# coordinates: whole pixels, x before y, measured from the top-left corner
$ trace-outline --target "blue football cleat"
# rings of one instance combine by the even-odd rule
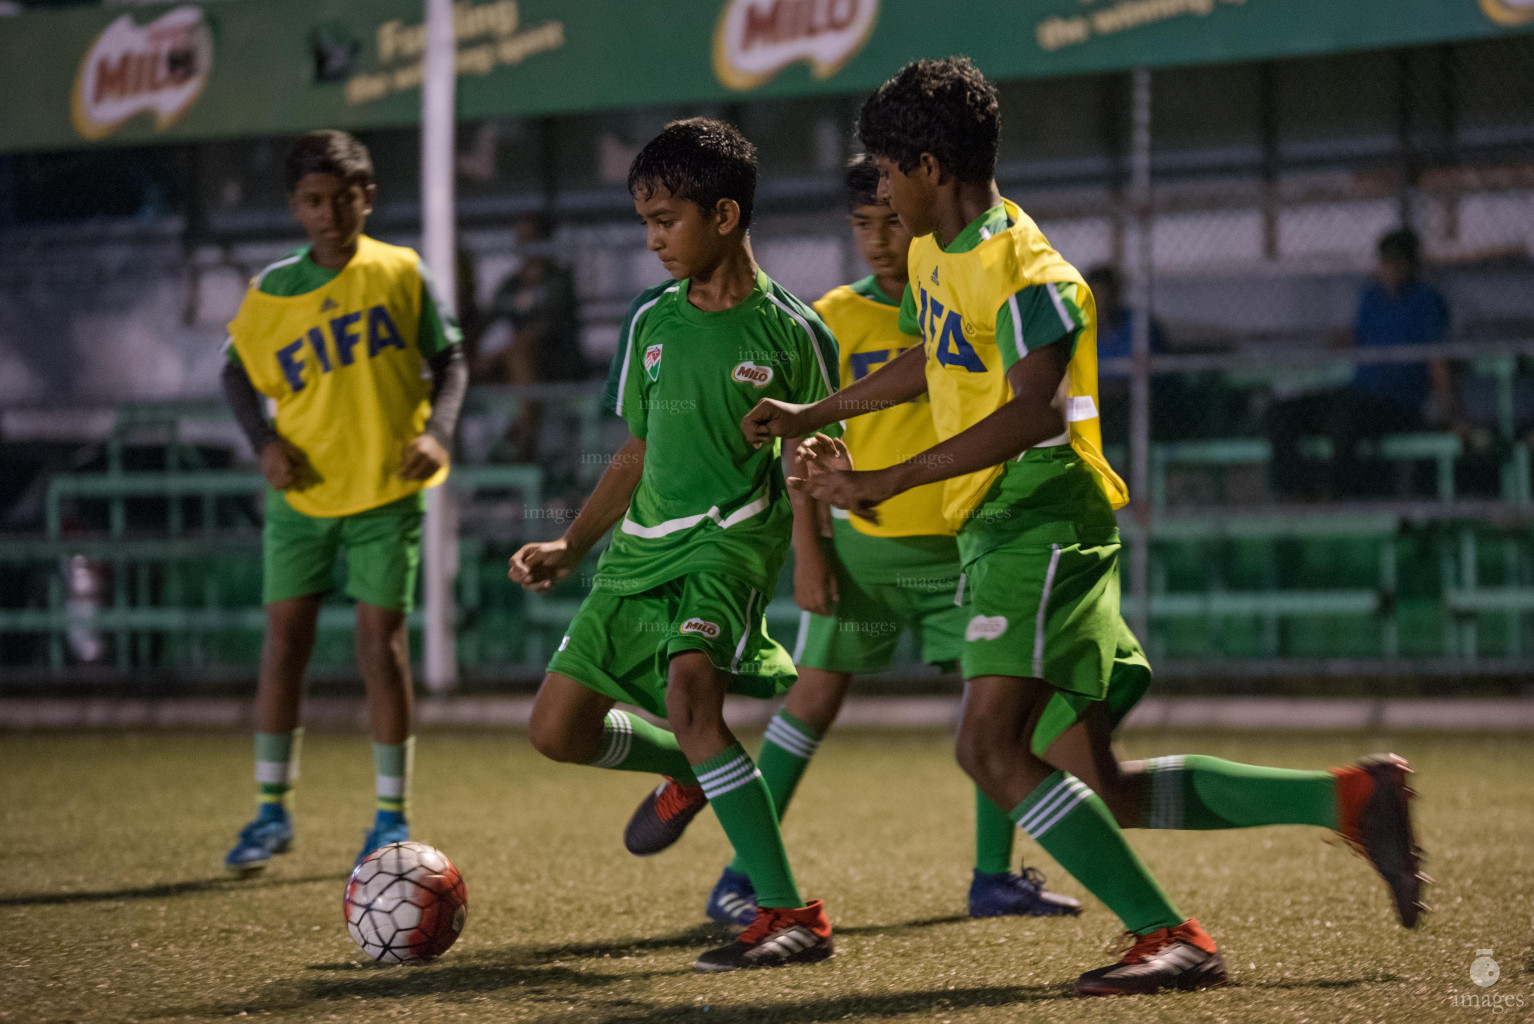
[[[1075,915],[1081,912],[1081,903],[1071,897],[1046,891],[1044,875],[1037,868],[1023,867],[1020,873],[989,874],[975,871],[969,893],[969,915],[974,918],[1002,916],[1048,916]]]
[[[249,823],[241,830],[237,844],[226,854],[225,867],[230,874],[243,877],[264,869],[273,855],[285,853],[290,849],[294,834],[292,825],[285,810],[279,805],[271,804],[263,806],[257,818]]]
[[[718,925],[729,930],[749,928],[758,911],[753,884],[747,875],[726,867],[710,893],[705,909],[706,916]]]
[[[364,842],[353,867],[359,866],[371,854],[382,847],[395,843],[407,841],[410,837],[408,824],[402,815],[391,812],[377,812],[373,828],[365,834]]]

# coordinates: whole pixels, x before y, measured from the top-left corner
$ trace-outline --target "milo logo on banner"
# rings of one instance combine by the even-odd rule
[[[1534,21],[1534,0],[1480,0],[1481,6],[1485,14],[1494,21],[1502,25],[1515,26]]]
[[[73,124],[79,135],[90,140],[105,137],[138,113],[155,113],[155,130],[164,130],[186,112],[201,92],[207,80],[213,57],[212,38],[200,7],[185,4],[140,27],[128,13],[116,19],[95,39],[83,58],[76,77],[72,105]]]
[[[879,0],[728,0],[717,23],[713,48],[713,66],[718,80],[731,89],[746,90],[761,85],[790,63],[807,61],[815,78],[828,79],[862,48],[874,27]]]

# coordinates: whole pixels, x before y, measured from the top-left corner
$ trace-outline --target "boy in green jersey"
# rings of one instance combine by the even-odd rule
[[[967,614],[954,597],[960,573],[957,541],[941,514],[941,483],[911,490],[886,504],[877,526],[835,509],[830,515],[831,538],[822,537],[826,508],[796,490],[794,533],[794,592],[802,613],[793,657],[799,677],[768,726],[758,761],[780,821],[821,740],[838,716],[854,674],[884,671],[891,665],[902,632],[919,636],[922,661],[952,673],[960,659]],[[844,175],[847,216],[856,248],[872,272],[867,278],[831,290],[813,306],[838,339],[841,379],[851,382],[877,372],[915,340],[898,330],[899,299],[907,285],[907,254],[912,240],[888,204],[877,198],[878,171],[868,154],[857,154]],[[971,917],[1076,914],[1079,901],[1045,890],[1037,868],[1011,871],[1015,828],[1002,809],[976,790],[974,871],[967,898]],[[849,421],[843,437],[855,462],[867,468],[889,465],[936,443],[925,395],[914,401]],[[743,861],[726,866],[706,902],[705,915],[727,929],[749,926],[757,909]]]
[[[1094,996],[1223,985],[1226,967],[1212,938],[1174,906],[1125,841],[1122,828],[1218,829],[1277,824],[1309,824],[1335,829],[1383,875],[1403,925],[1418,920],[1420,883],[1403,759],[1390,754],[1329,771],[1300,771],[1244,765],[1196,754],[1120,763],[1112,749],[1112,733],[1149,681],[1144,656],[1120,618],[1116,508],[1128,499],[1121,482],[1101,456],[1097,420],[1094,304],[1082,278],[1017,206],[1001,198],[993,178],[1000,118],[994,89],[965,58],[913,62],[882,86],[860,111],[859,134],[881,170],[881,191],[915,238],[901,324],[924,341],[881,371],[810,407],[765,400],[742,424],[752,442],[804,435],[814,427],[928,393],[940,443],[887,469],[855,471],[840,441],[812,438],[799,448],[810,472],[791,483],[834,505],[877,520],[879,504],[912,487],[944,480],[944,514],[956,527],[966,582],[965,695],[957,748],[958,761],[986,794],[1123,921],[1135,940],[1120,962],[1080,975],[1077,992]]]
[[[529,725],[533,746],[553,760],[666,776],[629,823],[624,842],[638,855],[664,848],[703,806],[710,803],[753,882],[763,911],[736,941],[699,956],[695,969],[717,971],[818,961],[832,955],[831,929],[820,901],[805,903],[790,870],[770,796],[757,768],[721,718],[725,692],[775,697],[795,680],[791,660],[766,633],[763,614],[788,545],[792,513],[776,445],[752,447],[740,435],[738,421],[763,396],[814,403],[836,389],[836,343],[814,312],[770,280],[755,264],[748,235],[756,180],[755,150],[731,125],[696,117],[670,124],[634,158],[628,181],[649,245],[674,280],[644,291],[633,303],[613,359],[607,398],[632,433],[560,540],[525,545],[511,559],[510,578],[537,591],[570,574],[598,538],[616,526],[587,596],[548,667]],[[620,700],[670,720],[674,734],[614,707]]]

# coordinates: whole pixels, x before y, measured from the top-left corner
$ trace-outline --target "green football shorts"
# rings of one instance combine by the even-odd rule
[[[641,708],[662,718],[666,717],[667,674],[670,658],[683,651],[702,650],[717,670],[728,675],[728,692],[767,699],[785,692],[797,678],[788,652],[766,634],[764,608],[768,598],[743,581],[706,571],[683,576],[637,594],[621,595],[595,588],[582,603],[546,670],[569,677],[601,694]]]
[[[1039,755],[1093,706],[1103,703],[1115,728],[1148,689],[1151,679],[1150,663],[1120,614],[1119,545],[1116,539],[1094,546],[1075,544],[1006,544],[979,557],[966,568],[962,597],[966,618],[962,671],[966,679],[994,675],[1045,679],[1055,690],[1034,732],[1030,747]]]
[[[311,517],[292,508],[280,491],[267,489],[263,533],[263,602],[268,604],[280,600],[329,592],[334,588],[337,553],[344,548],[346,560],[345,593],[357,600],[383,608],[409,612],[412,607],[420,556],[420,542],[425,503],[424,491],[360,513],[338,517]]]
[[[891,666],[901,633],[910,628],[919,637],[923,663],[945,667],[958,663],[963,650],[963,633],[968,617],[955,600],[959,573],[958,548],[954,538],[945,536],[881,537],[863,534],[844,519],[834,519],[834,568],[838,597],[833,615],[824,616],[802,611],[793,660],[797,666],[835,672],[879,672]]]

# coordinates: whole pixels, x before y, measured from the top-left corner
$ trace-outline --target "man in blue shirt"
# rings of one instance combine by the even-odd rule
[[[1448,363],[1442,360],[1357,365],[1351,385],[1339,392],[1310,396],[1273,406],[1268,419],[1273,451],[1272,474],[1275,488],[1285,496],[1329,497],[1378,495],[1389,491],[1388,466],[1360,462],[1357,451],[1360,440],[1422,429],[1428,421],[1456,421],[1458,404]],[[1448,339],[1450,314],[1443,295],[1421,280],[1420,238],[1410,228],[1401,228],[1384,235],[1379,244],[1376,273],[1362,290],[1351,336],[1354,347],[1371,348],[1437,344]],[[1301,435],[1331,436],[1334,448],[1333,461],[1324,469],[1300,460],[1298,448]]]

